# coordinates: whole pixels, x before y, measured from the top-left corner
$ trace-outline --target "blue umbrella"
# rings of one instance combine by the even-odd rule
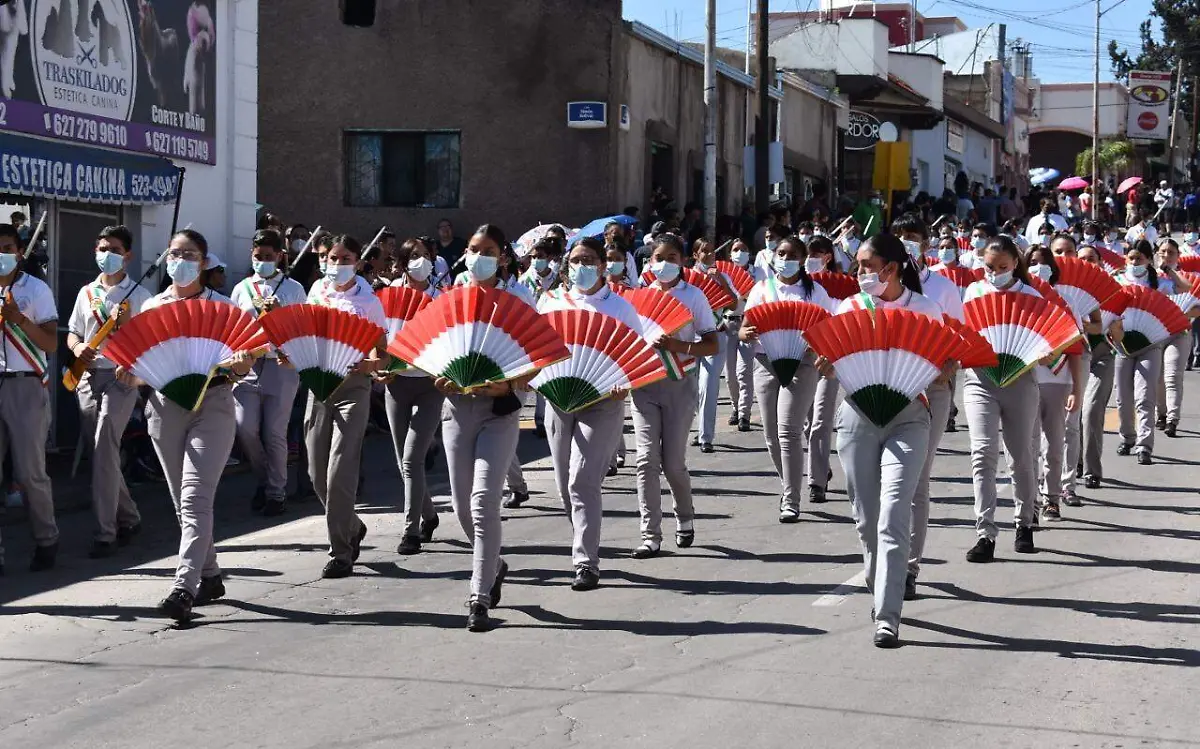
[[[603,236],[605,228],[608,224],[615,222],[620,223],[623,227],[628,228],[637,224],[637,219],[633,217],[623,214],[596,219],[590,222],[582,228],[570,238],[572,243],[580,238],[586,237],[599,238]]]
[[[1058,178],[1061,174],[1057,169],[1042,167],[1030,170],[1029,173],[1030,182],[1035,185],[1040,185]]]

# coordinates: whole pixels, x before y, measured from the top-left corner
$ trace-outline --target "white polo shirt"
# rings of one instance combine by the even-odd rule
[[[555,311],[574,309],[583,309],[612,317],[633,329],[638,335],[642,335],[642,327],[640,319],[634,306],[606,283],[594,294],[586,294],[575,289],[551,292],[543,296],[537,308],[543,314]]]
[[[345,291],[337,291],[332,280],[324,277],[313,283],[306,302],[342,310],[362,317],[386,330],[386,316],[381,302],[375,295],[370,284],[361,276],[356,276],[354,285]]]
[[[876,297],[870,297],[870,304],[876,309],[905,309],[916,313],[925,315],[940,322],[943,314],[939,305],[930,298],[906,288],[896,300],[889,301]],[[842,300],[837,309],[837,314],[845,313],[850,311],[867,308],[867,300],[862,298],[868,296],[860,293]]]
[[[105,287],[100,277],[81,288],[77,295],[68,323],[68,331],[87,343],[109,318],[116,313],[118,305],[128,294],[129,314],[130,319],[140,313],[151,298],[150,292],[126,274],[121,282],[111,287]],[[116,366],[102,355],[103,344],[91,367],[95,369],[112,369]]]
[[[922,289],[922,295],[935,302],[944,314],[949,315],[959,322],[963,322],[965,319],[960,291],[957,285],[945,277],[926,268],[922,270],[920,278]]]
[[[175,288],[172,284],[163,292],[154,296],[145,303],[141,311],[145,312],[172,303],[189,299],[197,299],[218,302],[236,306],[231,299],[216,291],[206,288],[197,294],[189,297],[178,297],[175,292]]]
[[[668,289],[662,287],[658,281],[653,282],[649,287],[659,291],[664,291],[686,306],[692,314],[693,321],[684,326],[674,337],[679,340],[691,343],[698,342],[704,335],[716,331],[716,323],[714,314],[705,295],[698,287],[688,284],[680,279],[674,286]],[[676,354],[684,369],[690,369],[694,364],[696,357],[684,354]]]
[[[58,317],[54,296],[48,285],[39,279],[22,272],[18,276],[14,284],[7,289],[21,313],[35,324],[40,326],[48,322],[57,321]],[[19,342],[22,333],[5,324],[3,338],[3,353],[2,372],[36,372],[14,340],[14,336]],[[38,361],[40,370],[45,373],[47,365],[47,353],[33,346],[31,342],[24,349]]]

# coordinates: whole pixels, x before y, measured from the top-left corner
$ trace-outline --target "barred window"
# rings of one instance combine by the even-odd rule
[[[397,207],[458,208],[461,176],[460,132],[365,131],[351,130],[344,133],[345,159],[345,204],[357,207]]]

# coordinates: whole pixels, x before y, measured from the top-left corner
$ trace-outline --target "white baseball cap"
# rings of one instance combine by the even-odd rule
[[[226,266],[219,256],[214,253],[207,254],[206,269],[212,270],[218,268],[223,268]]]

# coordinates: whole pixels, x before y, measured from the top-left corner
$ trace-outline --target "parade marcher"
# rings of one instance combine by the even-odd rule
[[[520,277],[520,282],[528,291],[535,307],[543,296],[557,288],[561,282],[560,269],[565,243],[558,236],[548,235],[538,240],[532,247],[530,269]],[[535,435],[542,440],[546,437],[545,426],[545,399],[539,394],[535,394]]]
[[[900,620],[909,568],[913,504],[926,456],[932,421],[926,399],[916,398],[883,428],[873,422],[847,397],[838,409],[837,452],[847,478],[847,487],[863,552],[867,587],[873,594],[874,644],[882,648],[897,648]],[[866,241],[858,251],[858,279],[862,292],[843,300],[838,309],[839,314],[861,309],[906,309],[941,321],[942,311],[934,301],[922,295],[919,271],[909,251],[895,235],[884,234]],[[954,362],[948,362],[939,378],[943,387],[954,370]],[[827,376],[833,367],[822,359],[816,365]]]
[[[403,556],[420,553],[422,543],[428,543],[440,522],[427,483],[426,456],[436,438],[445,398],[427,374],[411,367],[400,372],[386,384],[385,406],[393,444],[403,483],[404,532],[396,551]],[[431,281],[434,268],[431,249],[421,240],[409,238],[397,250],[397,267],[403,269],[390,285],[415,289],[434,299],[442,293]]]
[[[1105,414],[1115,381],[1115,352],[1111,341],[1119,343],[1123,338],[1123,327],[1119,317],[1104,332],[1104,338],[1093,345],[1090,355],[1090,362],[1081,418],[1081,449],[1085,488],[1093,489],[1099,488],[1103,477],[1102,461]],[[1092,246],[1086,246],[1078,250],[1078,258],[1103,268],[1103,262],[1098,249]]]
[[[813,405],[818,376],[815,367],[815,354],[809,351],[788,386],[783,386],[765,361],[756,328],[743,322],[739,335],[741,340],[755,347],[755,363],[754,384],[767,448],[782,485],[779,508],[779,523],[797,523],[800,519],[800,508],[805,466],[803,426],[805,419]],[[784,239],[776,248],[773,276],[757,283],[748,296],[746,303],[747,311],[767,302],[795,301],[812,303],[831,313],[835,310],[835,305],[823,288],[813,282],[805,268],[806,247],[796,236]]]
[[[1163,344],[1158,344],[1131,355],[1119,350],[1116,357],[1115,378],[1121,444],[1117,448],[1117,454],[1123,456],[1135,454],[1140,465],[1152,465],[1154,441],[1154,415],[1163,360]],[[1161,274],[1153,267],[1154,249],[1150,241],[1143,239],[1132,244],[1125,250],[1126,268],[1117,278],[1122,284],[1144,286],[1169,295],[1175,290],[1172,278]]]
[[[577,591],[591,590],[599,585],[599,555],[602,515],[602,481],[609,464],[608,458],[617,448],[623,427],[627,392],[619,390],[595,404],[573,413],[566,413],[551,405],[547,420],[548,438],[556,485],[573,530],[572,557],[575,573],[572,588]],[[568,255],[568,273],[571,289],[544,298],[539,308],[543,313],[558,310],[581,309],[613,317],[640,334],[641,324],[635,308],[605,283],[606,267],[604,246],[596,239],[586,238],[576,243]]]
[[[717,333],[711,308],[702,290],[683,281],[681,272],[685,253],[681,240],[672,233],[657,236],[650,254],[649,269],[656,279],[650,287],[669,294],[685,305],[692,313],[693,320],[674,336],[662,336],[651,343],[656,348],[678,356],[687,372],[681,380],[662,381],[635,391],[632,397],[637,453],[637,488],[641,521],[641,544],[633,550],[632,557],[642,559],[656,556],[660,551],[662,536],[661,479],[665,477],[671,489],[677,526],[675,541],[680,548],[692,546],[695,535],[691,481],[686,460],[689,428],[694,418],[697,401],[696,358],[713,355],[718,349]]]
[[[434,384],[447,398],[443,419],[443,436],[448,464],[453,508],[473,551],[467,626],[473,632],[487,631],[491,626],[489,611],[500,603],[503,582],[508,568],[501,556],[502,530],[500,511],[502,487],[515,454],[520,429],[519,418],[523,393],[530,378],[492,384],[464,395],[449,379],[435,378]],[[504,234],[496,225],[484,224],[472,235],[464,255],[470,286],[498,288],[502,279],[496,274],[501,263],[508,261],[511,251]]]
[[[1037,488],[1035,470],[1036,451],[1034,447],[1036,421],[1040,402],[1037,381],[1032,372],[1027,372],[1003,389],[972,368],[964,376],[963,399],[970,432],[972,473],[975,504],[977,543],[966,553],[967,562],[988,563],[994,559],[995,543],[999,530],[995,520],[997,505],[997,473],[1001,435],[1007,453],[1013,489],[1015,535],[1014,550],[1020,553],[1036,553],[1033,530],[1037,508]],[[1021,293],[1041,298],[1040,294],[1029,285],[1027,271],[1021,252],[1011,238],[1001,236],[992,240],[984,252],[985,278],[970,285],[964,295],[964,304],[990,293]]]
[[[697,439],[701,453],[714,453],[713,443],[717,416],[717,405],[721,373],[726,369],[727,343],[726,324],[723,314],[718,324],[718,349],[716,353],[699,359],[698,380],[699,399],[697,412],[699,423]],[[715,269],[717,258],[715,246],[707,240],[699,239],[694,243],[692,251],[693,270],[707,275],[736,299],[737,295],[729,276]]]
[[[1190,328],[1170,338],[1162,344],[1163,360],[1157,391],[1157,414],[1156,427],[1161,430],[1170,438],[1177,438],[1177,430],[1181,416],[1184,393],[1184,373],[1192,348],[1192,332]],[[1178,274],[1178,266],[1180,255],[1179,247],[1175,240],[1168,237],[1159,241],[1157,258],[1160,276],[1160,282],[1169,279],[1171,290],[1162,292],[1168,294],[1191,288]],[[1200,319],[1200,309],[1193,308],[1188,314],[1192,320]]]
[[[739,333],[745,308],[746,299],[739,295],[737,308],[725,314],[729,337],[726,361],[726,381],[733,407],[728,423],[743,432],[750,431],[750,419],[754,393],[754,373],[753,346],[740,340]],[[767,273],[759,267],[751,263],[750,248],[740,239],[734,241],[730,249],[730,261],[746,270],[757,283],[767,278]]]
[[[767,229],[765,246],[757,252],[754,263],[755,267],[765,275],[770,276],[773,272],[773,260],[776,248],[779,242],[790,235],[790,229],[783,223],[776,221]]]
[[[809,411],[805,436],[808,443],[807,469],[808,475],[808,492],[811,503],[818,504],[825,502],[829,481],[832,476],[830,458],[833,448],[833,434],[839,402],[840,383],[835,375],[827,377],[818,377],[811,407]],[[806,246],[805,270],[809,274],[824,272],[843,272],[842,268],[835,258],[830,241],[823,237],[815,237]],[[829,310],[835,311],[837,304],[833,302]]]
[[[287,428],[299,384],[298,373],[278,358],[277,352],[271,352],[255,363],[250,373],[233,387],[236,410],[238,443],[255,476],[257,486],[251,508],[268,516],[283,514],[286,504],[288,446]],[[284,254],[282,238],[272,230],[259,230],[252,239],[251,262],[253,273],[236,286],[231,297],[234,304],[255,317],[284,306],[305,303],[307,296],[300,283],[285,276],[278,266]]]
[[[198,408],[190,412],[157,392],[151,393],[146,406],[148,430],[166,478],[181,530],[178,565],[172,590],[159,604],[159,611],[177,621],[189,620],[193,606],[204,605],[224,596],[225,590],[214,543],[214,506],[216,490],[236,437],[235,405],[230,382],[249,373],[253,358],[243,351],[230,359],[228,373],[219,375],[210,382]],[[172,282],[167,289],[145,303],[142,312],[190,298],[234,305],[232,300],[203,285],[201,275],[209,255],[207,240],[198,232],[186,228],[172,238],[167,256],[167,272]]]
[[[141,528],[141,516],[126,484],[121,465],[121,440],[140,395],[132,377],[127,374],[117,377],[115,365],[89,343],[101,328],[115,315],[119,326],[140,312],[152,295],[127,274],[127,263],[132,256],[133,236],[126,226],[107,226],[97,236],[94,256],[101,275],[80,289],[69,321],[68,346],[74,356],[87,366],[76,388],[82,416],[90,437],[92,480],[92,505],[98,524],[90,556],[96,559],[111,556],[119,546],[128,545]]]
[[[515,265],[515,258],[513,248],[506,244],[501,246],[501,258],[496,276],[495,287],[513,294],[530,306],[536,308],[538,298],[531,289],[530,285],[519,281],[519,277],[511,272]],[[503,508],[514,509],[519,507],[529,500],[529,487],[524,477],[523,468],[518,453],[514,451],[508,468],[505,491],[506,495],[502,503]],[[535,399],[535,415],[539,404],[544,410],[544,403],[539,394],[534,393]],[[547,237],[559,247],[563,244],[561,238],[548,233]],[[529,390],[524,389],[518,394],[523,406],[529,394]],[[473,279],[468,269],[464,274],[466,278],[464,283],[469,284]],[[561,280],[556,274],[553,288],[557,288]],[[535,423],[535,429],[545,435]]]
[[[326,401],[320,401],[311,393],[305,417],[309,473],[314,488],[325,509],[330,558],[322,570],[323,578],[342,578],[352,575],[368,527],[354,511],[361,468],[363,442],[370,414],[371,375],[381,368],[380,354],[386,346],[386,336],[381,334],[375,353],[354,366],[341,384]],[[364,318],[386,330],[386,317],[381,303],[366,279],[355,273],[364,248],[356,239],[347,235],[327,235],[321,238],[325,276],[310,289],[307,303],[333,308]]]

